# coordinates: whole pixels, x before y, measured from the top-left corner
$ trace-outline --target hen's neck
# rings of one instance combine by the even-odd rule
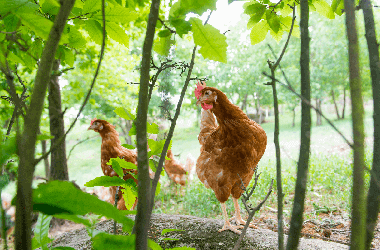
[[[108,144],[112,144],[115,146],[119,146],[121,145],[121,141],[120,141],[118,132],[114,129],[106,127],[103,131],[100,132],[100,134],[102,138],[102,144],[106,143]]]
[[[219,124],[224,124],[226,120],[239,120],[244,119],[242,120],[247,120],[249,119],[245,113],[237,106],[233,104],[228,100],[226,96],[221,97],[218,95],[217,101],[212,109],[212,111],[215,115]]]

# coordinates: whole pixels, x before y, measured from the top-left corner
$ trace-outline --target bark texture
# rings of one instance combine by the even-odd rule
[[[52,147],[58,144],[56,148],[51,153],[51,164],[49,174],[49,180],[69,180],[67,164],[66,155],[66,147],[65,138],[58,143],[58,139],[65,135],[64,123],[64,119],[61,106],[61,93],[59,83],[59,79],[57,75],[53,75],[51,78],[48,89],[49,93],[48,99],[49,103],[50,132],[51,135],[55,137],[51,139],[51,145]],[[60,61],[56,59],[53,64],[53,72],[59,70]]]
[[[298,248],[300,234],[302,227],[303,219],[304,203],[307,184],[307,176],[309,163],[310,145],[311,121],[311,110],[309,105],[302,101],[301,108],[301,141],[299,159],[297,167],[297,177],[295,190],[295,194],[291,218],[289,235],[287,243],[287,250],[293,250]],[[310,45],[310,40],[308,26],[309,28],[309,8],[307,0],[300,0],[301,14],[300,24],[301,38],[301,54],[300,58],[301,76],[301,94],[306,100],[310,102]]]

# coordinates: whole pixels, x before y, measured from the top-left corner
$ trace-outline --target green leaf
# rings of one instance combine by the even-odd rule
[[[109,7],[105,8],[105,18],[107,22],[111,22],[125,24],[130,24],[128,23],[135,20],[139,17],[136,11],[132,9],[126,8],[119,5],[114,5],[113,7]],[[99,12],[97,14],[93,15],[93,17],[91,18],[98,20],[98,21],[102,21],[102,14],[103,13]],[[109,24],[107,23],[106,27]]]
[[[4,24],[7,32],[12,32],[16,31],[20,24],[20,18],[15,15],[11,14],[8,15],[3,18]]]
[[[69,28],[68,38],[68,42],[70,46],[76,49],[80,49],[85,47],[87,42],[80,32],[79,32],[75,26],[67,25],[65,26]]]
[[[98,177],[94,178],[96,179],[91,180],[84,184],[84,186],[88,187],[101,186],[107,187],[114,186],[120,186],[126,184],[126,182],[122,179],[118,177],[114,176],[113,177],[107,176],[102,176]]]
[[[126,161],[124,159],[116,158],[110,158],[109,162],[105,163],[108,165],[113,165],[111,166],[115,172],[119,175],[119,177],[123,178],[124,173],[123,172],[122,168],[121,168],[120,164],[123,164],[121,163]]]
[[[72,212],[73,211],[62,208],[58,205],[53,205],[42,203],[34,203],[33,206],[33,211],[43,213],[47,215],[52,215],[65,213],[66,214],[72,214]]]
[[[227,52],[226,54],[227,49],[226,36],[222,34],[215,28],[209,24],[203,25],[201,20],[193,17],[189,20],[192,25],[193,34],[194,42],[197,45],[202,46],[199,52],[206,60],[206,58],[217,61],[225,63],[227,62]]]
[[[0,129],[0,166],[4,166],[2,165],[5,164],[8,159],[15,155],[17,151],[17,147],[16,138],[15,136],[7,137],[9,138],[5,141],[3,141],[3,137]]]
[[[17,13],[17,16],[21,18],[23,24],[29,28],[33,31],[44,40],[47,40],[50,30],[53,25],[53,22],[49,20],[38,15],[34,14]]]
[[[281,40],[283,35],[283,30],[280,29],[276,34],[271,28],[270,33],[271,35],[278,44]]]
[[[99,22],[91,19],[86,21],[84,27],[93,41],[99,45],[103,44],[102,43],[103,37],[102,33],[103,33],[102,27]]]
[[[123,189],[121,189],[123,198],[124,198],[126,208],[128,209],[126,210],[130,210],[133,206],[136,200],[137,196],[132,190],[130,187],[126,187]],[[130,178],[129,180],[131,180]]]
[[[136,148],[137,147],[135,147],[132,145],[126,144],[122,144],[122,146],[128,149],[131,149],[132,150]]]
[[[253,27],[253,25],[254,25],[259,22],[262,18],[265,12],[266,8],[264,5],[258,4],[259,6],[255,8],[257,9],[254,13],[250,18],[248,22],[247,27],[249,29]],[[252,6],[256,6],[254,5],[249,5]]]
[[[344,6],[344,0],[333,0],[332,3],[331,8],[336,14],[341,15],[343,14]]]
[[[201,15],[209,9],[212,10],[216,10],[216,0],[205,0],[201,1],[197,0],[179,0],[181,8],[185,10],[186,13],[192,12],[197,14],[201,16]]]
[[[86,0],[84,4],[82,13],[91,13],[96,11],[101,10],[101,1],[97,0]]]
[[[148,239],[148,247],[153,250],[162,250],[161,246],[152,240],[150,239]]]
[[[158,181],[155,192],[155,196],[156,196],[160,193],[161,187],[161,183],[159,182]],[[164,172],[163,170],[162,173]]]
[[[153,49],[154,49],[154,51],[160,55],[165,56],[167,56],[169,53],[171,45],[174,43],[172,39],[171,39],[169,35],[168,37],[160,37],[157,42],[157,40],[155,41]]]
[[[120,44],[124,45],[126,47],[130,46],[129,45],[129,37],[125,32],[125,30],[115,23],[107,23],[106,27],[107,31],[107,35],[112,39]]]
[[[269,26],[265,20],[263,20],[261,21],[252,27],[250,35],[251,43],[251,45],[254,45],[259,43],[264,40],[268,32],[269,28]]]
[[[93,242],[92,246],[94,250],[117,250],[134,249],[135,247],[135,234],[127,236],[123,235],[113,235],[105,233],[100,233],[96,235],[96,236],[92,238],[92,242]]]
[[[108,164],[111,162],[112,162],[112,165],[116,162],[117,162],[118,166],[122,167],[120,168],[129,169],[137,169],[137,167],[134,163],[128,162],[126,160],[118,158],[111,158],[110,161],[107,165],[111,165],[111,164]]]
[[[123,230],[130,232],[133,226],[134,221],[124,215],[124,214],[110,204],[100,200],[94,196],[77,189],[71,182],[61,181],[51,181],[48,183],[39,184],[38,188],[33,191],[33,202],[37,204],[46,204],[59,207],[70,211],[74,214],[81,215],[92,213],[105,216],[111,219],[113,219],[123,224]]]
[[[315,7],[317,12],[323,16],[324,16],[330,19],[334,19],[335,17],[334,11],[333,10],[328,3],[323,0],[314,0],[313,3],[314,7]]]
[[[155,161],[153,159],[149,159],[149,167],[153,170],[151,171],[156,172],[156,168]]]
[[[42,5],[41,8],[43,12],[48,13],[52,15],[57,15],[60,7],[60,4],[55,0],[45,0]]]
[[[172,19],[174,20],[170,20],[170,24],[175,28],[178,35],[182,38],[184,34],[187,34],[190,30],[191,32],[191,23],[182,19]]]
[[[0,10],[0,14],[3,15],[7,13],[12,11],[13,12],[22,10],[23,12],[34,13],[39,8],[38,4],[36,4],[27,0],[0,0],[0,6],[1,6]]]
[[[161,155],[161,153],[162,151],[166,140],[165,139],[158,141],[156,141],[152,139],[148,139],[148,145],[151,151],[148,153],[151,153],[151,155]],[[171,142],[170,142],[168,150],[171,148]]]
[[[269,10],[266,11],[266,15],[267,23],[268,23],[272,31],[277,34],[280,29],[280,20],[278,16],[273,12]]]
[[[64,49],[65,54],[64,58],[64,62],[67,64],[71,67],[73,67],[75,59],[74,53],[75,52],[67,48]]]
[[[38,134],[37,136],[37,140],[41,140],[41,141],[45,140],[49,140],[54,138],[55,137],[47,134]]]
[[[65,214],[61,213],[63,214],[54,214],[54,217],[61,219],[68,220],[72,221],[79,224],[79,223],[84,225],[88,227],[92,226],[91,225],[91,222],[87,219],[82,216],[71,214]]]
[[[8,55],[8,59],[12,62],[19,64],[24,64],[24,60],[17,55],[15,54],[11,51]]]
[[[158,34],[159,37],[167,37],[171,35],[171,34],[170,30],[166,29],[165,30],[161,30]]]
[[[119,107],[114,110],[114,111],[117,115],[126,120],[135,120],[136,118],[136,116],[131,113],[130,109],[121,107]]]
[[[161,237],[162,236],[167,233],[169,232],[178,231],[184,231],[186,230],[178,229],[163,229],[161,233]]]
[[[129,136],[137,135],[136,134],[136,128],[134,123],[132,123],[132,127],[129,132]]]
[[[158,134],[159,132],[159,128],[157,124],[155,123],[149,124],[149,122],[147,122],[147,132],[151,134]]]
[[[34,232],[34,237],[39,245],[43,247],[42,248],[43,250],[48,249],[47,244],[53,241],[53,240],[48,237],[50,222],[52,218],[52,216],[48,216],[41,213],[40,212],[37,221],[33,230]]]

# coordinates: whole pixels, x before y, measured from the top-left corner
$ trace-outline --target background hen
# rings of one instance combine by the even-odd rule
[[[165,169],[170,179],[174,181],[176,184],[180,184],[182,187],[186,185],[186,182],[191,180],[192,178],[192,174],[194,167],[195,163],[190,153],[189,155],[188,155],[186,160],[186,164],[184,165],[180,162],[175,159],[171,149],[167,151],[167,157],[171,159],[169,160],[165,160]]]
[[[112,158],[116,158],[118,157],[132,163],[137,164],[137,154],[135,151],[124,148],[121,144],[118,133],[115,129],[115,127],[108,122],[104,120],[96,119],[91,121],[91,124],[88,130],[93,130],[101,135],[102,139],[101,150],[101,165],[104,175],[113,177],[114,176],[118,176],[111,166],[106,164]],[[124,180],[133,179],[137,185],[137,181],[129,172],[137,174],[137,171],[133,169],[124,169]],[[127,210],[123,196],[122,197],[121,187],[118,194],[120,198],[116,207],[120,210]],[[112,186],[109,188],[110,194],[110,198],[108,201],[112,204],[114,204],[117,187]],[[137,204],[137,197],[136,200],[132,207],[133,210]]]
[[[256,166],[266,150],[267,138],[265,131],[255,122],[249,119],[245,113],[237,106],[231,103],[223,92],[213,87],[205,87],[198,85],[195,94],[198,100],[197,103],[202,105],[201,129],[198,139],[201,145],[201,152],[196,164],[196,171],[199,178],[206,187],[213,189],[214,193],[221,204],[223,215],[225,222],[223,228],[218,231],[230,230],[238,234],[242,233],[237,229],[243,226],[232,226],[229,222],[225,203],[231,194],[235,209],[235,214],[234,218],[237,225],[245,224],[241,217],[238,200],[243,192],[242,184],[247,187],[254,173]],[[218,125],[215,120],[214,114],[218,122]]]

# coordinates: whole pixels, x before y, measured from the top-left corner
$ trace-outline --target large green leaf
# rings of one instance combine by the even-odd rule
[[[266,17],[267,23],[268,23],[272,31],[277,34],[280,29],[280,20],[278,16],[273,12],[271,10],[267,10],[266,13]]]
[[[66,25],[66,27],[68,30],[68,35],[67,33],[68,38],[68,42],[70,47],[72,47],[76,49],[80,49],[85,47],[87,43],[87,42],[83,36],[82,33],[77,30],[77,27],[70,25]]]
[[[201,0],[203,1],[195,0],[180,0],[180,4],[182,9],[184,9],[186,13],[192,12],[197,14],[200,15],[201,15],[209,9],[212,10],[216,10],[216,0]]]
[[[105,233],[100,233],[91,239],[93,243],[91,247],[95,250],[117,250],[134,249],[135,247],[135,234],[127,236],[123,235],[113,235]]]
[[[102,32],[103,32],[102,27],[98,21],[90,19],[86,21],[84,27],[86,31],[87,31],[91,38],[94,42],[100,45],[102,44],[103,37]]]
[[[20,18],[15,15],[11,14],[9,14],[3,19],[5,27],[7,32],[11,32],[16,31],[20,24]]]
[[[314,0],[313,3],[314,7],[315,7],[317,12],[322,15],[330,19],[334,19],[335,17],[335,15],[333,10],[328,3],[323,0]]]
[[[189,20],[192,25],[192,27],[194,42],[197,45],[202,47],[199,51],[205,59],[206,58],[225,63],[227,62],[227,52],[226,54],[227,49],[226,36],[222,34],[215,28],[209,24],[203,25],[201,20],[193,17]]]
[[[159,37],[154,43],[153,50],[160,55],[165,56],[167,56],[169,53],[171,45],[175,42],[170,38],[170,36],[166,37]]]
[[[135,10],[127,8],[125,8],[119,5],[115,5],[112,7],[107,7],[105,10],[105,18],[107,22],[112,22],[126,24],[134,20],[138,17],[138,15]],[[93,15],[92,18],[101,21],[102,19],[102,14],[103,13],[99,12],[98,13]]]
[[[123,170],[120,165],[121,164],[124,162],[125,162],[125,160],[118,158],[110,158],[109,162],[105,163],[108,165],[112,165],[112,167],[114,170],[119,176],[119,177],[123,178],[124,172],[123,174]]]
[[[137,169],[137,167],[134,163],[128,162],[123,159],[117,158],[111,158],[110,161],[107,165],[112,165],[110,164],[109,163],[113,163],[111,164],[113,165],[116,164],[122,168],[127,169]]]
[[[1,6],[0,10],[0,14],[3,15],[9,12],[13,12],[22,10],[22,12],[27,13],[34,13],[39,8],[38,4],[32,2],[27,0],[0,0],[0,6]]]
[[[133,114],[132,114],[130,109],[128,108],[119,107],[114,110],[114,111],[116,114],[122,118],[126,119],[127,120],[133,120],[137,117]]]
[[[84,14],[87,13],[91,13],[96,11],[101,10],[101,1],[97,0],[86,0],[84,4],[82,13]]]
[[[190,30],[191,32],[191,23],[183,19],[172,19],[171,21],[170,19],[170,24],[174,27],[175,27],[177,34],[182,38],[184,34],[187,34]]]
[[[133,206],[136,200],[137,196],[136,194],[131,188],[127,187],[128,188],[121,189],[123,198],[124,198],[126,208],[128,209],[126,210],[130,210]]]
[[[129,46],[129,37],[125,32],[125,30],[115,23],[107,23],[106,27],[107,31],[107,35],[112,39],[117,42],[127,47]]]
[[[153,134],[158,134],[159,132],[159,128],[157,124],[155,123],[149,124],[151,123],[147,122],[147,132]]]
[[[60,4],[55,0],[45,0],[42,5],[41,8],[43,12],[48,13],[51,15],[57,15],[60,7]]]
[[[254,45],[259,43],[264,40],[268,32],[269,28],[267,21],[263,20],[261,21],[252,27],[250,35],[251,44]]]
[[[40,184],[33,192],[33,202],[39,204],[46,204],[59,207],[70,211],[74,214],[81,215],[92,213],[105,216],[115,220],[123,224],[123,230],[130,232],[133,226],[134,221],[125,216],[119,210],[108,203],[100,200],[94,196],[77,189],[71,182],[61,181],[52,181],[48,183]]]
[[[342,15],[343,14],[344,6],[344,0],[333,0],[332,3],[331,7],[334,12],[339,15]]]

